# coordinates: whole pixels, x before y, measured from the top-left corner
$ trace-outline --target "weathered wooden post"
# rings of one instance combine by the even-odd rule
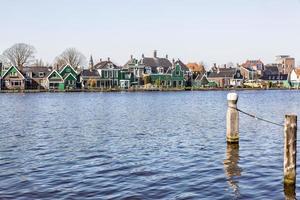
[[[235,93],[229,93],[227,96],[228,103],[227,118],[227,122],[226,138],[228,143],[238,143],[239,141],[239,114],[237,108],[238,95]]]
[[[297,140],[297,116],[295,115],[287,115],[285,116],[284,137],[284,184],[290,185],[294,185],[296,182],[296,154],[297,148],[296,144]]]

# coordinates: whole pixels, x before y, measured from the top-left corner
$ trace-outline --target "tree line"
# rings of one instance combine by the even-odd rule
[[[44,63],[44,61],[35,57],[36,52],[36,48],[33,46],[29,44],[21,43],[16,43],[4,51],[0,56],[0,62],[4,66],[16,66],[22,69],[23,67],[28,66],[32,67],[39,66],[50,66],[50,64]],[[54,61],[52,66],[56,67],[60,67],[64,65],[69,64],[75,68],[77,69],[78,68],[83,66],[86,62],[86,57],[79,51],[75,48],[66,48],[61,54],[56,57]]]

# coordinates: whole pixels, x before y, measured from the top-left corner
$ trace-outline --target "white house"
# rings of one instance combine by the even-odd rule
[[[290,74],[290,80],[291,86],[295,88],[299,88],[300,84],[300,68],[296,68],[292,70]]]

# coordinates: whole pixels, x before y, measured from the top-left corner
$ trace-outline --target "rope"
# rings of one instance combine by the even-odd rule
[[[284,127],[284,125],[279,123],[274,122],[264,119],[260,117],[258,117],[253,114],[248,113],[240,109],[232,107],[229,108],[235,109],[239,112],[241,112],[241,113],[253,118],[257,120],[259,120],[275,125],[282,127]]]

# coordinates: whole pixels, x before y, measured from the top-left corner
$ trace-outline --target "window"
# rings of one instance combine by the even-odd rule
[[[117,78],[118,78],[118,71],[114,71],[114,77]]]
[[[12,71],[10,74],[10,76],[15,77],[17,76],[17,72],[16,71]]]
[[[44,72],[39,72],[38,76],[39,74],[39,77],[44,77],[45,73],[44,75]]]
[[[70,85],[74,85],[75,83],[75,81],[73,80],[68,80],[68,84]]]
[[[11,85],[14,86],[21,86],[21,81],[11,81]]]
[[[106,71],[104,71],[104,78],[107,78],[108,76],[108,72]]]

